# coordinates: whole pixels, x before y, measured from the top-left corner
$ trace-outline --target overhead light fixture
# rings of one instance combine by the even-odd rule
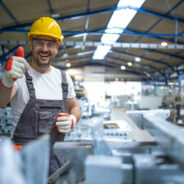
[[[86,51],[77,53],[77,56],[81,56],[85,55],[90,54],[95,51],[91,50],[93,51],[90,50],[88,51]]]
[[[52,11],[51,16],[52,18],[56,18],[60,17],[60,14],[58,12],[58,0],[55,0],[55,9],[52,9],[51,7],[51,13]],[[51,2],[50,1],[50,3],[51,3]]]
[[[71,67],[71,64],[70,63],[66,63],[66,67]]]
[[[127,68],[125,66],[121,66],[121,70],[125,70]]]
[[[139,57],[135,57],[135,61],[138,62],[142,61],[141,60]]]
[[[54,13],[50,16],[53,18],[57,18],[60,17],[60,14],[58,13]]]
[[[104,59],[104,57],[109,51],[111,47],[109,46],[98,46],[93,56],[93,59],[97,59],[100,60]]]
[[[126,28],[133,18],[137,12],[136,10],[130,9],[126,8],[128,9],[115,10],[107,26],[107,29],[104,31],[107,32],[103,34],[101,38],[101,42],[104,44],[111,44],[117,41],[120,35],[123,31],[122,27],[123,28]],[[93,56],[93,59],[104,59],[104,58],[111,48],[111,46],[104,46],[98,46]],[[117,7],[126,6],[131,6],[139,8],[141,7],[145,0],[131,0],[133,1],[127,0],[119,0]],[[105,51],[106,52],[99,52],[103,50],[103,47],[104,47]],[[100,51],[98,48],[100,47]],[[108,51],[107,49],[108,47]]]
[[[82,46],[80,45],[76,45],[72,48],[80,48]]]
[[[68,54],[67,53],[63,54],[64,55],[60,58],[64,58],[68,57]]]
[[[88,34],[84,33],[81,33],[79,34],[74,35],[71,37],[82,37]]]
[[[165,46],[164,47],[168,45],[168,43],[167,42],[163,42],[162,41],[161,46]]]
[[[130,68],[132,66],[132,62],[128,62],[127,64]]]

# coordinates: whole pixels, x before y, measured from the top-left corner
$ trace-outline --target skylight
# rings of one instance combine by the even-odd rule
[[[119,10],[115,10],[109,22],[106,30],[104,31],[109,34],[103,34],[101,38],[101,42],[105,44],[111,44],[117,41],[120,35],[119,34],[123,32],[123,29],[121,28],[126,28],[133,18],[137,12],[136,10],[130,9],[123,9]],[[117,7],[127,6],[131,6],[139,8],[140,7],[141,7],[145,0],[119,0]],[[104,59],[105,55],[108,53],[111,48],[111,46],[98,46],[93,56],[93,59]],[[115,34],[113,33],[117,33],[118,34]]]

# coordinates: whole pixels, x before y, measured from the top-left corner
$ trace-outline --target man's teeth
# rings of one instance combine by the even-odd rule
[[[42,57],[49,57],[46,55],[39,55]]]

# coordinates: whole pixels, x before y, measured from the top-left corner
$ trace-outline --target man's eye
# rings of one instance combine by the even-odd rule
[[[44,42],[40,40],[36,40],[36,42],[38,45],[42,45],[43,43]]]
[[[49,46],[53,46],[55,44],[52,42],[48,42],[48,43]]]
[[[48,42],[48,46],[53,47],[57,44],[56,43],[51,41],[52,42]]]

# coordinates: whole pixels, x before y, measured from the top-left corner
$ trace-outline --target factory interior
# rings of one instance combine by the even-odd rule
[[[81,117],[70,132],[65,134],[64,140],[54,143],[55,154],[62,156],[64,163],[57,171],[48,176],[49,164],[49,144],[50,134],[45,134],[27,144],[19,151],[13,148],[12,137],[12,122],[11,103],[4,108],[0,108],[0,184],[44,184],[48,183],[63,184],[184,184],[184,33],[184,0],[178,0],[53,0],[0,0],[0,79],[4,74],[9,57],[16,55],[17,47],[22,46],[24,50],[24,57],[29,64],[32,58],[28,37],[28,33],[33,22],[41,17],[50,17],[56,20],[61,28],[64,37],[63,42],[59,45],[58,52],[51,65],[66,72],[72,78],[77,101],[81,111]]]

